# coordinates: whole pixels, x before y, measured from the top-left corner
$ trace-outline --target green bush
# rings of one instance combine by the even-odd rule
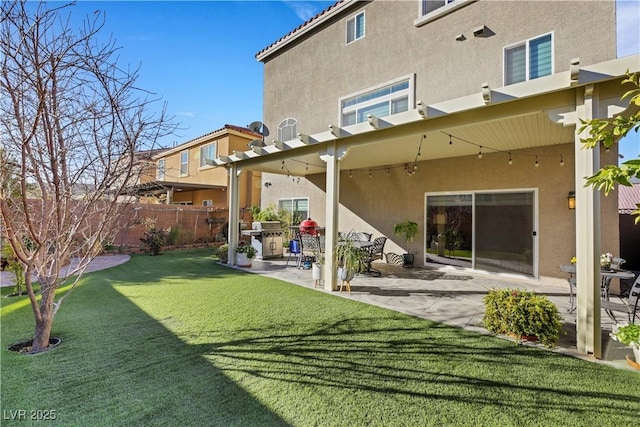
[[[182,238],[182,228],[178,223],[168,229],[166,235],[166,239],[165,244],[169,246],[173,246],[175,245],[182,244],[181,240]]]
[[[15,280],[14,295],[23,295],[26,291],[25,286],[26,286],[24,274],[24,266],[20,262],[16,256],[12,246],[9,244],[5,244],[2,248],[1,253],[2,257],[7,260],[7,265],[6,269],[11,272],[15,274]]]
[[[150,250],[152,255],[159,255],[162,249],[166,245],[167,239],[167,232],[160,228],[151,228],[144,232],[145,237],[140,239],[144,245]]]
[[[485,314],[483,320],[484,327],[492,333],[514,335],[518,338],[525,336],[535,336],[544,345],[548,347],[554,347],[562,330],[562,319],[557,308],[546,296],[514,289],[491,290],[484,299],[485,307]]]
[[[228,261],[228,256],[229,246],[226,242],[224,244],[217,248],[214,255],[217,256],[220,261],[220,262],[227,263]]]

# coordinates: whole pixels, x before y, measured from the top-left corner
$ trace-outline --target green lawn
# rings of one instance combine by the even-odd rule
[[[209,254],[211,250],[195,250],[154,256],[135,255],[130,262],[116,268],[88,274],[61,308],[54,326],[54,335],[64,339],[61,347],[35,356],[16,355],[5,350],[10,344],[31,337],[33,323],[26,297],[1,298],[1,387],[2,425],[119,426],[161,425],[174,426],[438,426],[446,425],[637,426],[640,403],[640,374],[589,362],[416,318],[309,289],[218,266]],[[7,419],[14,410],[55,410],[56,420],[51,422]]]

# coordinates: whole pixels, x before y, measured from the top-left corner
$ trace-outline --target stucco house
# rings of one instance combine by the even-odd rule
[[[227,124],[222,128],[209,133],[166,150],[155,152],[151,158],[153,164],[152,173],[143,174],[140,183],[135,186],[134,193],[144,201],[159,203],[201,206],[224,209],[228,209],[228,199],[226,191],[228,186],[228,169],[214,165],[212,160],[247,150],[249,142],[262,138],[262,136],[246,128]],[[249,171],[239,178],[240,188],[239,204],[244,208],[260,204],[261,173]]]
[[[492,274],[561,282],[565,278],[558,265],[578,257],[578,351],[600,355],[599,253],[619,253],[617,196],[604,197],[582,183],[603,165],[617,162],[617,150],[583,150],[580,120],[614,116],[629,107],[620,97],[627,89],[620,84],[627,70],[640,71],[640,56],[616,58],[616,1],[526,1],[508,2],[483,0],[411,1],[363,1],[341,0],[257,53],[256,58],[264,64],[264,123],[278,134],[264,145],[215,162],[230,169],[230,207],[236,206],[234,176],[252,171],[262,171],[262,205],[300,203],[314,220],[326,228],[326,289],[335,289],[333,251],[338,232],[352,229],[389,237],[385,251],[405,252],[405,243],[392,234],[394,224],[406,219],[418,222],[421,233],[416,255],[419,264],[464,268]],[[569,195],[575,198],[575,209],[569,209]]]

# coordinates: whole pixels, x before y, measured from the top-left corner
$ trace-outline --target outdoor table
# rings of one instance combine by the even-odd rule
[[[601,301],[609,301],[609,293],[610,283],[613,278],[624,279],[631,279],[635,278],[635,274],[631,271],[620,269],[601,269],[600,273],[601,277]],[[573,279],[576,274],[576,266],[573,264],[562,264],[560,267],[563,272],[569,273],[570,277],[569,280]],[[605,309],[605,312],[613,319],[615,319],[609,309]]]

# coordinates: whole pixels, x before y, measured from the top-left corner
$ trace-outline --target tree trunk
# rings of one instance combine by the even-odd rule
[[[54,314],[54,306],[55,290],[43,289],[42,292],[42,298],[40,306],[39,315],[35,316],[36,325],[31,352],[36,353],[44,350],[48,347],[53,323]]]

